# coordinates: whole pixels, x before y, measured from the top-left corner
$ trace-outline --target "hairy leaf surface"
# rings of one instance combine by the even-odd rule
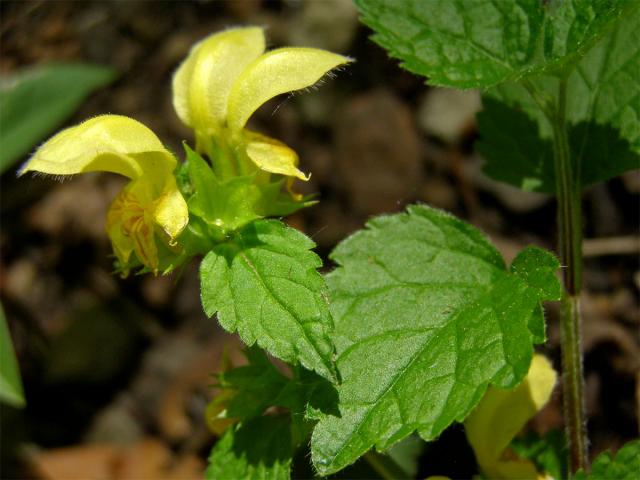
[[[276,357],[293,364],[300,364],[329,379],[335,379],[332,357],[333,349],[329,334],[332,327],[332,321],[326,298],[326,283],[316,269],[321,266],[321,259],[310,250],[315,246],[308,237],[276,220],[257,220],[239,230],[228,242],[218,245],[205,256],[200,269],[202,304],[207,315],[212,316],[217,312],[220,324],[228,331],[237,332],[247,345],[257,344]]]
[[[480,399],[489,383],[504,387],[515,386],[527,374],[533,351],[532,342],[544,339],[544,329],[540,327],[540,300],[560,298],[561,288],[554,274],[560,264],[552,254],[532,246],[522,251],[508,272],[500,254],[478,230],[448,214],[425,206],[413,206],[405,213],[377,218],[369,222],[366,228],[341,243],[331,256],[340,265],[328,278],[336,327],[334,338],[338,354],[337,365],[342,381],[338,389],[340,415],[323,415],[312,436],[312,453],[314,464],[321,474],[332,473],[350,464],[372,447],[383,450],[415,431],[429,441],[454,422],[463,420]]]
[[[579,61],[568,78],[567,89],[567,115],[571,153],[575,167],[583,186],[607,180],[632,169],[640,168],[640,3],[630,11],[611,28],[602,40]],[[505,83],[489,91],[483,98],[484,110],[477,116],[481,138],[477,146],[487,161],[484,171],[491,177],[526,190],[555,193],[555,177],[553,164],[551,124],[530,92],[534,91],[539,99],[557,103],[559,81],[556,77],[538,76],[529,80],[528,88],[521,84]]]
[[[576,60],[605,33],[610,24],[633,6],[632,1],[613,1],[568,0],[561,2],[542,2],[538,0],[433,0],[426,2],[419,0],[355,0],[364,22],[375,31],[373,39],[387,50],[392,57],[400,59],[403,67],[414,73],[428,77],[428,82],[434,85],[464,88],[492,86],[504,81],[518,79],[531,74],[556,70]]]

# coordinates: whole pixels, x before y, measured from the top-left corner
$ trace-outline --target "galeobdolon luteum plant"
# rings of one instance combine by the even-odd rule
[[[42,146],[22,169],[60,175],[102,170],[123,174],[132,180],[111,206],[106,224],[120,272],[135,270],[168,273],[194,256],[204,256],[200,266],[201,298],[205,312],[247,343],[247,365],[226,369],[217,379],[221,392],[206,410],[207,424],[220,436],[211,453],[207,479],[285,479],[291,477],[294,454],[306,460],[309,447],[315,472],[322,476],[336,473],[363,457],[381,478],[410,478],[417,472],[405,449],[418,437],[430,442],[455,422],[462,422],[482,475],[488,478],[560,478],[563,462],[550,463],[545,437],[532,447],[513,440],[526,423],[551,398],[557,375],[546,358],[534,354],[534,345],[546,341],[543,301],[564,299],[563,370],[572,471],[585,466],[577,303],[580,259],[580,188],[637,166],[640,146],[638,64],[640,18],[633,2],[506,0],[447,1],[357,0],[364,21],[376,31],[375,39],[415,73],[428,76],[432,84],[458,88],[485,87],[485,111],[480,115],[481,144],[489,175],[522,187],[558,194],[562,262],[566,265],[564,290],[556,276],[560,263],[553,254],[531,245],[519,253],[509,266],[486,236],[470,225],[442,211],[423,205],[410,206],[404,213],[379,217],[338,245],[330,256],[337,266],[323,278],[312,240],[276,219],[314,202],[293,192],[292,178],[305,180],[295,152],[282,143],[246,128],[247,120],[260,105],[278,94],[306,88],[351,59],[316,49],[286,48],[266,52],[261,28],[239,28],[212,35],[195,46],[173,77],[174,105],[181,120],[195,131],[195,150],[185,144],[186,160],[181,164],[144,125],[120,116],[100,116],[58,134]],[[621,449],[616,458],[600,457],[594,464],[593,478],[632,478],[637,472],[640,442]],[[263,351],[289,364],[288,375],[274,366]]]

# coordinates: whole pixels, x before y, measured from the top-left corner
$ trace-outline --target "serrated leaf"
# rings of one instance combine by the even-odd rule
[[[321,474],[332,473],[350,464],[372,447],[382,451],[416,430],[423,439],[433,439],[453,422],[463,420],[479,400],[489,384],[505,387],[515,386],[527,373],[532,356],[534,336],[527,326],[541,299],[561,290],[552,266],[560,266],[554,256],[537,248],[525,249],[513,263],[514,274],[508,271],[499,253],[478,230],[448,214],[426,206],[412,206],[406,213],[376,218],[368,223],[366,228],[341,243],[331,256],[340,266],[328,276],[335,326],[334,341],[338,352],[337,365],[343,383],[338,387],[340,416],[323,416],[314,431],[312,439],[312,455],[315,466]],[[536,260],[542,268],[528,270]]]
[[[317,270],[321,265],[321,259],[310,250],[315,246],[308,237],[276,220],[258,220],[237,231],[229,241],[215,247],[205,257],[200,268],[202,304],[207,315],[212,316],[217,312],[220,324],[230,332],[238,332],[242,340],[248,345],[256,343],[274,356],[292,364],[300,364],[333,381],[335,377],[332,359],[333,348],[329,335],[333,325],[326,298],[326,283]]]
[[[10,77],[3,76],[0,87],[0,153],[0,174],[9,168],[71,115],[92,91],[109,83],[114,79],[115,73],[111,68],[85,64],[53,64],[34,68]]]
[[[609,452],[601,453],[593,462],[591,466],[591,472],[587,474],[581,470],[576,473],[573,478],[576,480],[608,480],[612,479],[621,480],[637,480],[640,469],[640,440],[634,440],[623,446],[614,456]]]
[[[237,479],[248,480],[289,480],[292,455],[291,430],[290,419],[288,415],[258,417],[234,428],[230,428],[216,444],[211,452],[205,478],[209,480]]]
[[[552,194],[556,191],[552,140],[540,138],[538,131],[538,125],[522,111],[488,97],[483,97],[484,109],[478,116],[480,139],[476,144],[476,149],[485,157],[484,173],[496,180],[511,184],[523,190]],[[613,178],[629,170],[640,168],[640,156],[633,151],[629,142],[619,137],[619,132],[610,126],[601,125],[591,122],[569,126],[569,144],[579,172],[581,185],[585,187]]]
[[[414,73],[428,77],[428,82],[433,85],[467,88],[492,86],[505,81],[518,79],[531,74],[554,70],[574,61],[605,33],[608,26],[630,8],[630,2],[575,0],[559,2],[542,2],[538,0],[434,0],[427,2],[420,0],[355,0],[364,22],[375,31],[373,39],[387,50],[392,57],[400,59],[403,67]]]
[[[583,187],[607,180],[632,169],[640,168],[640,35],[640,6],[628,12],[578,63],[568,79],[567,92],[567,115],[571,153]],[[487,161],[484,170],[491,177],[526,190],[555,193],[555,179],[552,150],[552,132],[550,123],[525,87],[515,83],[506,83],[491,90],[483,96],[484,110],[477,116],[481,140],[476,145]],[[558,78],[538,76],[530,79],[529,89],[552,102],[557,101]]]
[[[259,416],[269,407],[278,405],[277,400],[285,386],[289,383],[289,379],[279,372],[277,368],[271,363],[263,352],[254,346],[246,350],[246,354],[248,361],[248,365],[235,368],[219,375],[219,386],[225,389],[232,389],[235,393],[228,403],[226,417],[243,420]]]
[[[10,334],[2,306],[0,304],[0,399],[8,404],[17,407],[23,407],[25,404],[23,389],[18,364],[16,359]]]

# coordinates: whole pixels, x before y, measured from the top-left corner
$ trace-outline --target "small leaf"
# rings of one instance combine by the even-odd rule
[[[0,304],[0,399],[8,404],[17,407],[24,407],[25,401],[20,373],[13,347],[10,334],[2,306]]]
[[[252,480],[289,480],[292,457],[291,428],[289,415],[279,415],[277,416],[262,416],[246,422],[234,428],[228,429],[224,435],[216,444],[210,454],[209,463],[205,476],[207,480],[235,479]]]
[[[323,278],[316,270],[322,265],[319,257],[310,251],[315,244],[301,233],[275,220],[258,220],[237,231],[228,242],[218,245],[205,256],[200,269],[202,304],[207,315],[211,316],[217,312],[220,324],[230,332],[238,332],[243,341],[250,346],[256,343],[273,355],[289,363],[302,365],[333,381],[335,376],[332,360],[333,347],[328,335],[332,327],[332,321],[326,298],[326,286]]]
[[[611,479],[622,480],[637,480],[640,469],[640,440],[634,440],[624,445],[614,456],[609,452],[601,453],[594,461],[591,466],[591,472],[587,474],[581,470],[576,473],[573,478],[576,480],[607,480]]]
[[[434,0],[427,2],[420,0],[355,0],[364,22],[375,31],[374,40],[389,51],[390,56],[401,60],[403,67],[412,72],[427,77],[429,84],[462,88],[485,87],[546,71],[554,71],[579,58],[605,33],[609,25],[634,6],[632,2],[569,0],[562,2],[542,2],[538,0],[476,0],[472,2],[461,0]]]
[[[532,342],[540,339],[540,333],[529,331],[531,317],[543,299],[559,299],[560,287],[553,268],[559,264],[552,254],[533,247],[524,250],[514,262],[511,273],[507,271],[499,253],[478,230],[448,214],[425,206],[412,206],[407,213],[379,217],[369,222],[366,228],[341,243],[331,256],[340,266],[328,276],[335,326],[334,341],[338,352],[337,365],[343,383],[338,388],[340,416],[322,416],[312,436],[312,458],[321,474],[330,474],[350,464],[372,447],[383,450],[415,431],[426,440],[433,439],[454,421],[462,421],[480,399],[489,384],[510,388],[519,383],[528,371],[533,351]]]
[[[110,68],[95,65],[77,64],[51,64],[20,73],[11,77],[3,77],[0,87],[0,137],[0,173],[10,168],[12,164],[29,152],[34,146],[68,118],[81,104],[91,92],[111,82],[115,76],[114,71]]]

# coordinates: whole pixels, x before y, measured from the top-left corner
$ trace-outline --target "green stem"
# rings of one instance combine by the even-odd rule
[[[364,454],[364,458],[376,472],[380,475],[383,480],[400,480],[410,478],[407,474],[392,458],[387,455],[382,454],[372,450]]]
[[[562,265],[565,290],[562,301],[561,318],[561,338],[564,414],[568,442],[571,472],[588,468],[586,419],[583,390],[584,386],[581,341],[581,322],[579,300],[581,288],[582,266],[582,240],[581,189],[578,166],[572,163],[569,146],[566,119],[566,77],[560,81],[557,111],[553,118],[555,170],[558,211],[559,247]]]

